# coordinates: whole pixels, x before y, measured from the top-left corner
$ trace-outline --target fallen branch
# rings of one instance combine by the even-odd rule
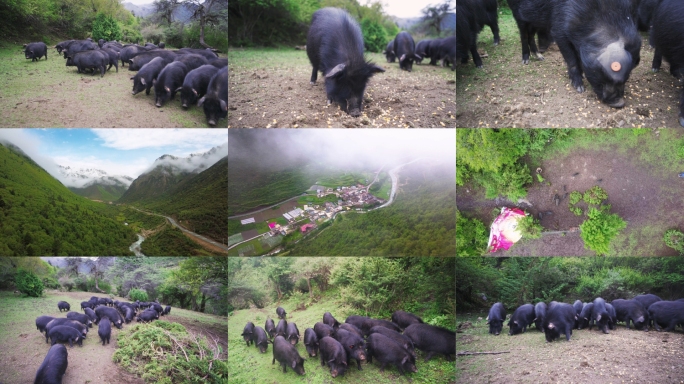
[[[465,352],[460,352],[455,355],[460,356],[475,355],[492,354],[497,354],[510,353],[510,351],[492,352],[477,352],[463,351]]]

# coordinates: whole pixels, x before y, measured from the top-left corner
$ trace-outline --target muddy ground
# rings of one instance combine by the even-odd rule
[[[479,218],[487,228],[503,206],[518,206],[538,218],[542,214],[540,222],[546,232],[571,231],[566,233],[555,233],[545,234],[539,239],[524,239],[507,251],[501,250],[488,255],[495,256],[588,256],[595,254],[586,249],[577,229],[587,216],[576,217],[568,208],[568,198],[564,195],[576,190],[582,193],[596,184],[606,191],[609,197],[605,203],[612,205],[611,213],[616,213],[627,222],[627,228],[612,242],[611,251],[612,256],[677,256],[676,250],[666,247],[662,239],[665,230],[678,227],[683,222],[680,212],[684,212],[684,201],[680,198],[684,180],[669,172],[639,160],[639,151],[626,151],[613,145],[600,149],[575,149],[566,154],[545,160],[539,165],[545,183],[540,183],[535,179],[525,200],[511,202],[503,198],[489,200],[484,198],[484,192],[472,185],[457,187],[457,208],[467,216]],[[562,199],[557,207],[553,200],[557,193]]]
[[[147,95],[143,92],[136,95],[131,94],[133,81],[129,79],[137,73],[122,67],[119,60],[119,72],[114,66],[103,76],[77,73],[76,67],[65,67],[66,60],[52,47],[48,45],[48,59],[43,58],[36,62],[25,59],[21,46],[0,44],[0,127],[43,128],[63,127],[78,128],[110,128],[119,127],[172,128],[208,127],[202,107],[192,106],[185,110],[180,106],[180,93],[159,108],[155,106],[154,89]],[[226,126],[226,120],[220,120],[218,124]]]
[[[457,101],[458,107],[456,123],[458,127],[662,127],[680,127],[677,116],[681,85],[669,72],[669,64],[664,61],[659,73],[653,73],[651,67],[654,51],[648,44],[648,35],[642,32],[641,63],[632,71],[625,88],[625,108],[615,109],[600,102],[586,79],[584,83],[586,91],[580,94],[571,86],[566,65],[556,43],[544,55],[543,62],[531,57],[529,65],[522,65],[522,51],[518,28],[508,8],[500,8],[499,23],[501,31],[501,44],[493,47],[493,38],[488,26],[478,36],[478,52],[488,55],[483,60],[484,69],[476,69],[471,58],[467,64],[457,66]]]
[[[294,50],[234,49],[228,52],[231,68],[229,80],[228,127],[285,127],[289,128],[308,127],[324,128],[329,127],[348,128],[363,127],[442,128],[456,127],[455,73],[449,69],[428,65],[426,60],[422,65],[414,65],[411,73],[399,69],[398,63],[387,63],[383,54],[367,53],[366,58],[383,67],[387,72],[376,74],[370,79],[364,95],[363,114],[355,118],[341,111],[337,104],[328,105],[323,77],[320,72],[315,86],[309,85],[312,69],[305,50]]]
[[[87,292],[63,292],[51,291],[45,293],[43,298],[38,299],[9,297],[2,300],[10,300],[8,305],[0,312],[4,320],[0,333],[2,339],[0,351],[0,376],[5,384],[33,382],[36,372],[46,355],[50,345],[45,343],[45,336],[35,328],[35,318],[42,315],[57,317],[66,317],[65,313],[60,314],[56,306],[57,301],[65,300],[71,304],[71,310],[80,313],[80,302],[88,300],[94,294]],[[143,380],[128,372],[112,361],[112,357],[117,347],[117,335],[120,330],[113,326],[110,342],[103,347],[97,333],[97,324],[89,328],[87,337],[83,342],[83,346],[74,345],[73,349],[66,344],[68,355],[68,368],[63,378],[65,383],[89,383],[118,384],[122,383],[143,384]],[[183,315],[188,311],[174,309],[163,320],[181,323],[192,333],[217,338],[222,349],[222,358],[227,360],[227,339],[226,324],[203,322]],[[50,303],[54,302],[54,310],[44,309],[45,297],[50,298]],[[1,292],[1,297],[12,296],[12,292]],[[117,296],[117,300],[126,300]],[[131,325],[123,325],[124,329]],[[16,304],[12,299],[17,299]]]
[[[591,330],[574,330],[568,343],[564,337],[551,343],[546,343],[544,334],[533,327],[523,334],[508,336],[508,328],[505,323],[503,331],[499,336],[490,335],[486,320],[487,312],[463,315],[457,318],[464,332],[457,334],[457,352],[510,352],[501,354],[465,356],[456,357],[457,382],[464,383],[634,383],[642,382],[655,383],[680,383],[684,373],[684,365],[680,364],[684,356],[684,333],[678,328],[676,332],[639,331],[627,328],[621,323],[608,334],[603,334],[595,327]]]

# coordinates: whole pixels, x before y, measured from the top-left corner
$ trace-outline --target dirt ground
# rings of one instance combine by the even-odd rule
[[[247,127],[286,127],[290,128],[307,127],[367,127],[448,128],[456,126],[455,76],[453,71],[437,66],[429,66],[425,60],[422,65],[414,65],[411,73],[399,69],[398,63],[387,63],[383,55],[367,53],[366,58],[383,67],[387,72],[375,74],[370,80],[365,92],[362,116],[355,118],[341,111],[337,103],[328,106],[324,82],[320,73],[315,87],[309,84],[312,68],[305,51],[263,51],[237,49],[229,53],[231,64],[229,83],[228,128]]]
[[[523,334],[508,336],[508,328],[505,323],[503,331],[499,336],[490,335],[485,320],[487,313],[464,316],[472,325],[457,335],[457,352],[510,352],[504,354],[464,356],[456,357],[457,382],[464,383],[670,383],[680,383],[684,374],[684,365],[680,364],[684,356],[684,334],[681,330],[666,332],[628,330],[622,323],[608,334],[603,334],[595,328],[591,329],[574,330],[568,343],[564,337],[551,343],[546,343],[544,334],[533,327]]]
[[[458,127],[661,127],[680,127],[677,116],[681,85],[669,72],[669,64],[664,61],[660,71],[653,74],[651,67],[654,50],[648,44],[648,35],[643,33],[640,64],[632,71],[625,88],[625,108],[615,109],[600,102],[587,80],[583,80],[586,91],[580,94],[571,86],[566,64],[555,43],[544,54],[543,62],[531,57],[529,65],[522,65],[522,51],[518,29],[508,7],[500,9],[499,24],[501,31],[501,44],[493,47],[491,30],[487,27],[478,36],[478,51],[489,56],[483,59],[484,70],[475,68],[471,58],[467,64],[457,66],[457,100],[458,108],[456,122]]]
[[[137,73],[122,67],[119,60],[119,72],[113,67],[103,76],[77,73],[76,67],[65,67],[66,60],[51,47],[48,48],[48,61],[43,58],[37,62],[26,60],[20,46],[0,47],[0,123],[1,127],[34,127],[109,128],[122,127],[135,128],[208,127],[202,107],[192,106],[185,111],[180,105],[180,93],[176,94],[175,98],[166,102],[162,107],[156,108],[153,89],[148,96],[143,92],[136,95],[131,94],[133,81],[129,79]],[[221,120],[218,124],[226,124],[226,120]]]
[[[509,251],[500,250],[489,255],[496,256],[583,256],[594,255],[593,251],[586,250],[577,228],[585,218],[576,216],[568,209],[568,199],[565,194],[576,190],[582,193],[596,184],[606,191],[609,197],[606,202],[612,206],[611,212],[620,215],[627,223],[627,227],[615,241],[615,256],[674,256],[677,252],[665,246],[662,237],[664,231],[682,222],[680,213],[684,210],[684,204],[677,191],[681,191],[683,179],[675,177],[664,177],[653,167],[638,161],[636,156],[630,157],[617,154],[614,147],[598,151],[581,149],[573,150],[571,154],[544,161],[541,165],[544,183],[535,182],[528,192],[526,199],[519,202],[511,202],[505,199],[486,200],[480,191],[471,186],[457,187],[457,206],[460,211],[480,219],[488,227],[494,218],[493,211],[504,206],[518,206],[538,218],[542,211],[541,224],[545,231],[573,231],[565,234],[545,234],[539,239],[527,239],[515,244]],[[557,207],[553,199],[557,193],[562,199]]]
[[[143,380],[128,372],[112,361],[112,357],[117,347],[117,335],[120,330],[113,326],[110,343],[103,346],[97,333],[97,324],[88,330],[88,336],[83,342],[83,346],[74,345],[73,349],[66,344],[68,355],[68,367],[63,379],[65,383],[87,383],[118,384],[122,383],[143,384]],[[33,382],[37,368],[42,362],[49,348],[49,344],[45,344],[45,336],[36,330],[34,321],[36,317],[44,314],[50,316],[61,317],[56,308],[49,313],[41,313],[31,317],[29,324],[6,324],[4,326],[21,328],[22,332],[16,334],[11,341],[3,343],[0,352],[0,375],[3,384],[22,383]],[[167,321],[181,323],[191,332],[196,334],[210,336],[218,340],[223,352],[221,357],[227,360],[227,336],[226,325],[210,324],[174,314],[174,308],[171,313],[163,318]],[[78,310],[81,301],[86,301],[94,294],[87,292],[55,292],[56,295],[73,298],[70,302],[72,311],[82,312]],[[114,299],[125,300],[121,298]]]

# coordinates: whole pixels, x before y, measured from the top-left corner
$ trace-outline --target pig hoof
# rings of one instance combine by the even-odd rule
[[[310,81],[310,85],[315,85],[315,82],[314,81]]]
[[[542,54],[538,52],[537,54],[536,52],[536,56],[538,60],[543,61],[544,59],[543,55]]]
[[[679,122],[682,127],[684,127],[684,116],[683,118],[680,114],[679,118]]]
[[[528,65],[529,63],[529,59],[523,59],[522,62],[523,65]]]
[[[578,93],[583,93],[585,91],[585,87],[582,85],[580,85],[575,87]]]
[[[654,68],[656,67],[652,68],[652,72],[657,73],[659,70],[659,68]]]
[[[478,65],[480,66],[476,66],[478,67],[476,68],[483,69],[483,65]]]

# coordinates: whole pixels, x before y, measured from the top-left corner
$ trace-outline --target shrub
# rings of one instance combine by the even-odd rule
[[[578,216],[582,216],[584,212],[581,208],[577,207],[570,207],[570,210],[574,215]]]
[[[42,281],[33,273],[27,270],[19,269],[16,274],[15,279],[15,283],[18,290],[23,293],[33,297],[41,297],[44,287]]]
[[[44,277],[42,281],[45,288],[52,289],[59,289],[61,286],[59,282],[53,277]]]
[[[220,360],[221,349],[215,343],[209,343],[204,336],[195,336],[187,332],[183,325],[160,320],[149,324],[137,324],[118,333],[118,348],[113,356],[113,360],[131,372],[140,375],[146,382],[163,383],[212,383],[227,382],[227,362]]]
[[[621,217],[616,214],[610,214],[599,210],[595,208],[590,208],[588,214],[588,219],[583,222],[580,226],[581,236],[585,244],[586,248],[593,250],[599,255],[603,255],[608,254],[610,242],[618,233],[626,227],[626,223]]]
[[[381,52],[385,49],[387,44],[389,41],[387,37],[386,32],[382,25],[376,21],[367,18],[362,20],[361,26],[364,42],[368,51],[375,52]]]
[[[70,292],[73,288],[74,286],[74,282],[72,279],[65,276],[64,276],[59,279],[59,282],[64,289]]]
[[[584,193],[583,200],[588,204],[595,205],[599,205],[604,200],[608,198],[608,196],[605,190],[598,186],[595,186],[588,190]]]
[[[569,196],[569,203],[570,205],[574,205],[578,203],[582,198],[582,194],[580,192],[576,191],[572,191]]]
[[[148,301],[148,295],[146,291],[140,289],[134,288],[129,291],[129,298],[133,301],[140,301],[144,302]]]
[[[518,221],[518,228],[524,238],[530,238],[535,239],[541,237],[542,227],[536,219],[532,216],[528,215]]]
[[[117,40],[121,40],[122,36],[121,28],[118,23],[114,18],[101,12],[97,14],[97,15],[93,23],[92,32],[92,37],[94,41],[98,41],[99,39],[103,39],[108,41]]]
[[[155,24],[151,24],[141,30],[142,36],[146,42],[152,42],[157,45],[160,41],[163,41],[164,35],[164,29],[160,26]]]
[[[667,246],[676,250],[680,255],[684,255],[684,233],[676,229],[671,229],[666,231],[663,237],[664,242]]]

